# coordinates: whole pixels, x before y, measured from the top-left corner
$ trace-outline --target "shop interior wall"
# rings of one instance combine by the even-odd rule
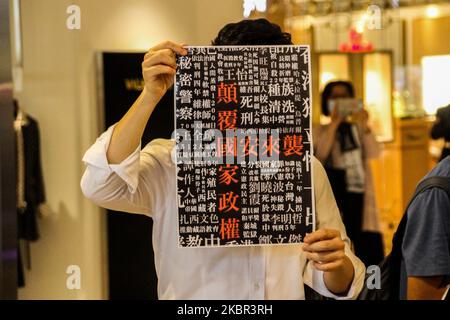
[[[422,57],[433,55],[446,55],[450,54],[450,41],[448,40],[450,28],[450,15],[433,19],[427,19],[419,18],[412,21],[412,32],[414,36],[412,38],[412,61],[414,65],[420,65]]]
[[[411,52],[410,59],[413,65],[418,69],[421,67],[422,58],[426,56],[443,55],[450,55],[450,41],[448,41],[448,36],[450,29],[450,7],[447,7],[446,15],[432,19],[416,18],[410,22],[411,30],[414,35],[411,39]],[[430,148],[435,151],[436,156],[440,156],[440,152],[444,144],[444,139],[440,139],[438,140],[430,140]],[[438,158],[430,158],[430,168],[434,166]],[[430,120],[429,125],[431,129],[432,123]],[[445,72],[443,74],[447,76]]]
[[[26,272],[26,286],[19,291],[19,299],[102,299],[107,297],[105,237],[105,221],[103,211],[83,198],[79,184],[84,167],[81,161],[82,155],[102,130],[96,88],[96,51],[145,51],[154,44],[167,39],[194,45],[208,45],[219,28],[227,22],[240,20],[242,16],[242,0],[191,0],[187,1],[171,0],[90,0],[67,1],[63,0],[22,0],[22,20],[24,56],[23,91],[16,94],[23,108],[39,122],[40,127],[43,170],[50,215],[40,220],[41,239],[31,245],[31,256],[32,270]],[[81,10],[81,30],[66,29],[67,6],[77,4]],[[66,287],[67,269],[70,265],[79,265],[81,273],[81,289],[72,291]]]
[[[8,0],[0,0],[0,83],[7,82],[11,82],[11,63],[9,35],[9,25],[10,21],[8,16],[9,12]]]

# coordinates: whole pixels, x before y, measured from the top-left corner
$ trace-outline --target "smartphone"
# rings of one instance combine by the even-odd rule
[[[328,108],[331,115],[336,107],[338,109],[339,116],[346,117],[363,109],[363,103],[361,99],[349,98],[341,98],[337,99],[332,99],[328,101]]]

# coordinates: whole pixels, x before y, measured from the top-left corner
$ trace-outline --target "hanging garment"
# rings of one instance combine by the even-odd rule
[[[20,110],[18,110],[15,125],[17,137],[17,167],[18,175],[17,187],[18,221],[18,233],[20,238],[31,241],[36,241],[39,237],[39,231],[37,222],[38,210],[39,205],[45,202],[45,194],[41,167],[39,130],[37,121],[28,115],[26,115]]]
[[[39,206],[43,204],[45,200],[45,196],[40,159],[40,147],[39,130],[37,122],[31,117],[27,115],[16,105],[16,118],[14,122],[14,128],[16,132],[17,172],[17,197],[18,231],[19,240],[18,251],[18,286],[22,288],[25,284],[24,266],[22,265],[26,263],[27,268],[31,269],[31,262],[29,241],[35,241],[39,239],[39,230],[37,220]],[[22,259],[22,253],[26,258]]]

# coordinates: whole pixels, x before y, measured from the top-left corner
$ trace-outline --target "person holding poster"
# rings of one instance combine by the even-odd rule
[[[173,84],[177,68],[176,56],[185,56],[188,52],[182,45],[169,41],[153,46],[146,55],[142,64],[145,87],[141,94],[122,119],[102,134],[86,153],[83,160],[87,166],[81,182],[81,187],[85,196],[102,207],[150,216],[154,222],[153,240],[158,278],[158,297],[162,299],[305,299],[304,284],[322,295],[337,299],[356,299],[364,283],[365,269],[363,263],[350,251],[350,240],[347,236],[326,174],[320,163],[313,156],[311,162],[313,175],[316,224],[315,231],[306,235],[302,243],[285,245],[185,248],[180,247],[177,230],[178,221],[177,180],[176,165],[171,157],[176,143],[172,140],[155,139],[141,150],[140,140],[145,127],[157,103]],[[264,19],[257,19],[228,24],[219,33],[212,45],[218,46],[231,45],[292,45],[290,35],[281,31],[280,27]]]

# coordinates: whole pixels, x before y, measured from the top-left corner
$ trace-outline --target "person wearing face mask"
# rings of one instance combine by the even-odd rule
[[[369,115],[363,107],[348,108],[351,103],[357,104],[353,86],[349,81],[335,81],[327,84],[322,93],[322,114],[331,118],[327,125],[319,125],[313,128],[314,148],[315,155],[322,163],[326,169],[335,197],[342,214],[344,224],[353,243],[355,252],[366,265],[378,264],[383,258],[383,244],[381,236],[375,199],[373,182],[367,159],[378,158],[380,152],[380,148],[368,123]]]

